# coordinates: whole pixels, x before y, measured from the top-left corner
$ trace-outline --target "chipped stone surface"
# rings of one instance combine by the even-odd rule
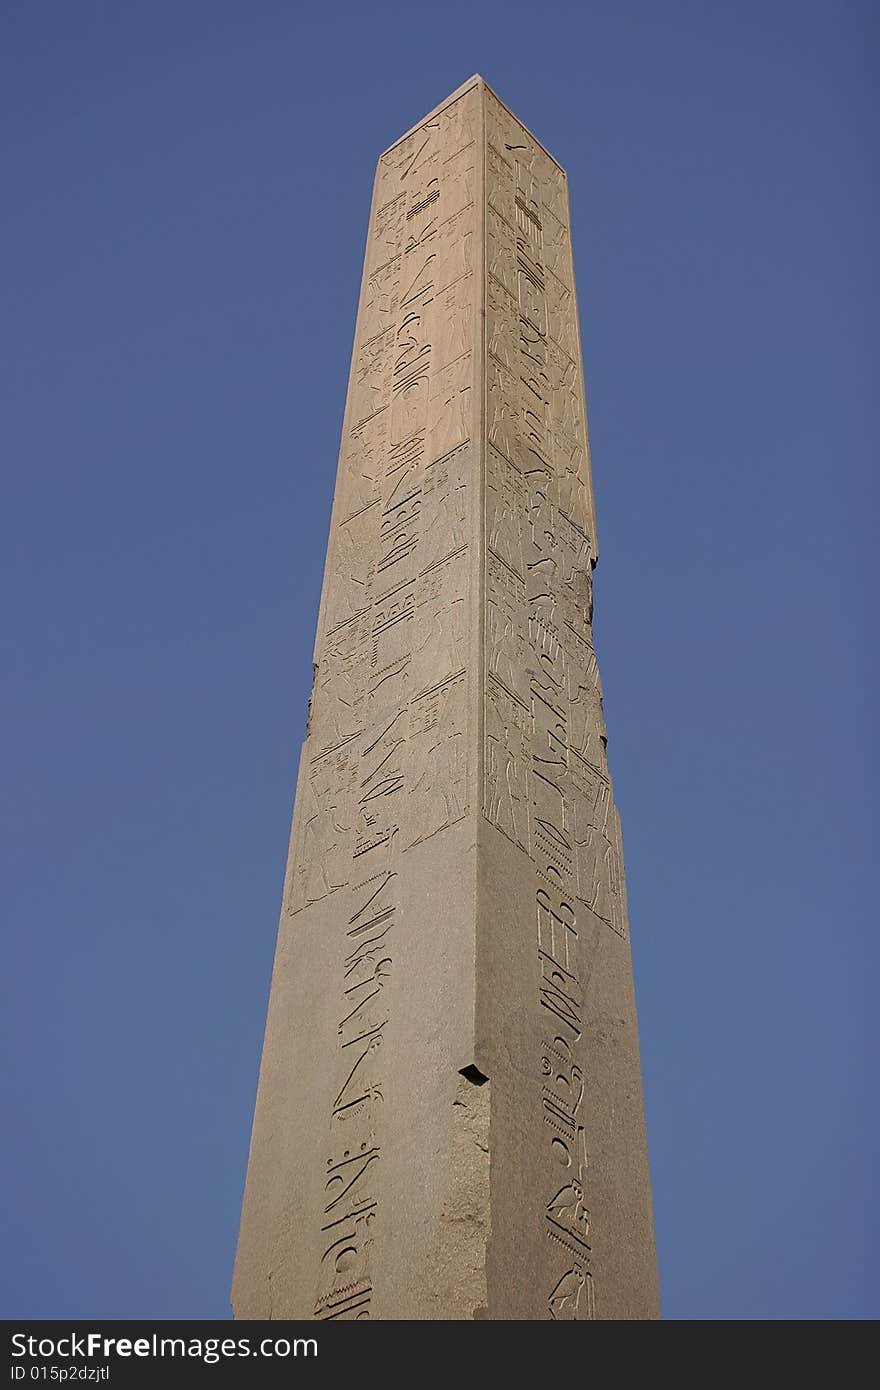
[[[475,76],[381,157],[377,170],[314,658],[315,677],[300,770],[233,1286],[236,1317],[577,1320],[658,1317],[657,1279],[620,832],[605,756],[606,732],[591,627],[596,540],[565,173],[480,79]]]

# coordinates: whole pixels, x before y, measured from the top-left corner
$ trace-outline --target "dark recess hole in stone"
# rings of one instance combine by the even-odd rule
[[[473,1084],[480,1086],[486,1083],[489,1078],[485,1075],[473,1064],[469,1064],[460,1070],[460,1074]]]

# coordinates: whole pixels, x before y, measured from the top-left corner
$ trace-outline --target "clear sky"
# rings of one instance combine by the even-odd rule
[[[445,0],[442,6],[226,0],[7,5],[0,62],[2,166],[2,642],[3,980],[12,1062],[3,1079],[0,1189],[6,1209],[0,1314],[42,1317],[225,1317],[280,897],[373,170],[379,151],[478,70],[569,170],[602,559],[596,577],[596,638],[605,688],[610,760],[623,817],[664,1312],[669,1319],[860,1318],[879,1314],[875,1185],[879,1158],[870,1003],[876,995],[876,849],[869,817],[869,691],[876,687],[868,617],[878,410],[872,264],[879,218],[868,149],[876,137],[876,6],[854,3]]]

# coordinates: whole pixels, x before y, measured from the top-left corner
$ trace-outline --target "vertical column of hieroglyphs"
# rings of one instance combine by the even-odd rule
[[[541,1126],[541,1221],[554,1256],[543,1305],[549,1318],[591,1318],[595,1309],[589,1223],[588,1139],[583,1122],[585,1060],[583,1050],[584,932],[599,920],[608,931],[627,934],[620,868],[619,830],[605,760],[601,693],[591,634],[591,575],[596,549],[565,175],[492,93],[486,93],[487,309],[486,642],[484,815],[531,860],[535,974],[533,1003],[543,1040],[535,1057],[535,1124]]]
[[[369,1317],[383,1222],[376,1195],[385,1139],[383,1059],[394,1036],[389,984],[395,973],[395,942],[408,927],[399,918],[399,886],[407,870],[407,851],[462,818],[470,796],[467,758],[470,507],[472,496],[474,277],[473,271],[475,91],[454,100],[381,158],[377,173],[315,658],[315,686],[300,779],[286,895],[287,910],[294,918],[320,900],[331,899],[339,974],[319,987],[339,991],[338,1028],[327,1042],[335,1081],[328,1097],[322,1203],[312,1216],[322,1235],[313,1315],[320,1319]]]

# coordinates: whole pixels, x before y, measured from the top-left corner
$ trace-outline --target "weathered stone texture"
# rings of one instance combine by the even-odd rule
[[[530,1319],[656,1318],[657,1281],[619,822],[607,770],[601,690],[591,636],[591,577],[597,554],[565,173],[479,78],[472,79],[382,157],[377,170],[315,653],[315,682],[300,771],[233,1287],[237,1318]]]

